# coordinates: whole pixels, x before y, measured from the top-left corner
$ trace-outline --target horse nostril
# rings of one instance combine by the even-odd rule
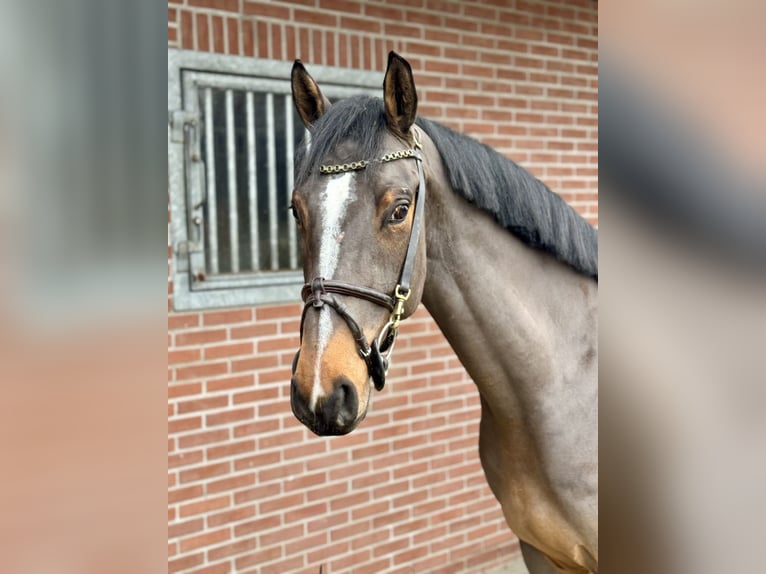
[[[293,378],[291,382],[290,399],[292,411],[298,420],[305,424],[307,424],[309,412],[305,400],[303,400],[298,390],[298,386]]]
[[[335,381],[333,393],[326,400],[323,409],[323,414],[326,422],[329,427],[336,427],[338,431],[343,431],[346,426],[354,422],[357,418],[358,406],[358,398],[356,390],[354,386],[349,380],[344,377],[340,377]]]
[[[358,404],[358,399],[356,390],[353,384],[344,379],[338,386],[338,391],[336,392],[342,393],[341,398],[341,413],[348,422],[352,422],[357,418]]]

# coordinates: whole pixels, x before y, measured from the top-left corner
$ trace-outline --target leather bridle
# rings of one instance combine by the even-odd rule
[[[321,309],[325,304],[332,308],[347,324],[355,340],[359,354],[366,363],[368,374],[378,391],[382,390],[405,305],[411,294],[411,282],[423,220],[426,187],[422,163],[422,146],[415,136],[414,148],[390,153],[377,159],[357,161],[345,164],[320,166],[320,174],[333,174],[364,169],[371,163],[382,163],[410,158],[416,160],[419,180],[408,247],[398,282],[392,295],[366,287],[359,286],[337,280],[316,277],[302,287],[301,296],[304,302],[300,328],[301,343],[306,314],[309,308]],[[368,343],[362,329],[350,314],[346,306],[336,295],[355,297],[386,308],[390,313],[389,319],[377,338]],[[292,370],[294,375],[300,353],[300,348],[293,359]]]

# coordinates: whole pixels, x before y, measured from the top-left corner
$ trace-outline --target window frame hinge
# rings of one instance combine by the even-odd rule
[[[200,119],[200,115],[197,111],[183,110],[174,110],[169,113],[169,123],[171,130],[171,141],[175,143],[185,143],[185,134],[187,127],[196,130],[199,125]]]

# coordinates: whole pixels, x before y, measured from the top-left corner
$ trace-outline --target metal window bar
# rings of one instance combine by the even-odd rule
[[[268,190],[269,222],[270,266],[272,270],[279,270],[279,246],[277,200],[277,176],[276,153],[274,109],[274,100],[273,93],[266,93],[266,118],[267,140],[268,174]]]
[[[208,266],[211,274],[217,274],[219,269],[218,254],[216,189],[214,134],[213,103],[212,87],[204,88],[205,139],[206,177],[206,197],[207,215],[205,219],[207,226]]]
[[[259,230],[258,221],[258,209],[257,176],[256,165],[257,161],[256,148],[256,134],[254,102],[254,95],[252,91],[246,92],[246,117],[247,139],[248,179],[248,194],[250,247],[251,259],[251,269],[255,271],[260,270]]]
[[[226,157],[228,188],[228,214],[230,265],[231,272],[239,272],[239,232],[237,202],[237,181],[236,148],[234,117],[233,92],[229,88],[225,93],[226,152]]]

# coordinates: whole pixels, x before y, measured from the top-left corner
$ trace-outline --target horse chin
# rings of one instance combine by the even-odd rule
[[[333,425],[326,425],[317,420],[309,421],[299,417],[300,422],[316,435],[321,437],[334,436],[341,436],[346,435],[354,431],[357,427],[365,418],[367,413],[366,414],[366,409],[356,420],[349,424],[343,426]]]
[[[366,409],[354,422],[343,427],[339,427],[335,426],[331,428],[321,429],[323,428],[313,428],[309,425],[309,429],[318,436],[341,436],[349,434],[354,431],[357,427],[366,417]]]

